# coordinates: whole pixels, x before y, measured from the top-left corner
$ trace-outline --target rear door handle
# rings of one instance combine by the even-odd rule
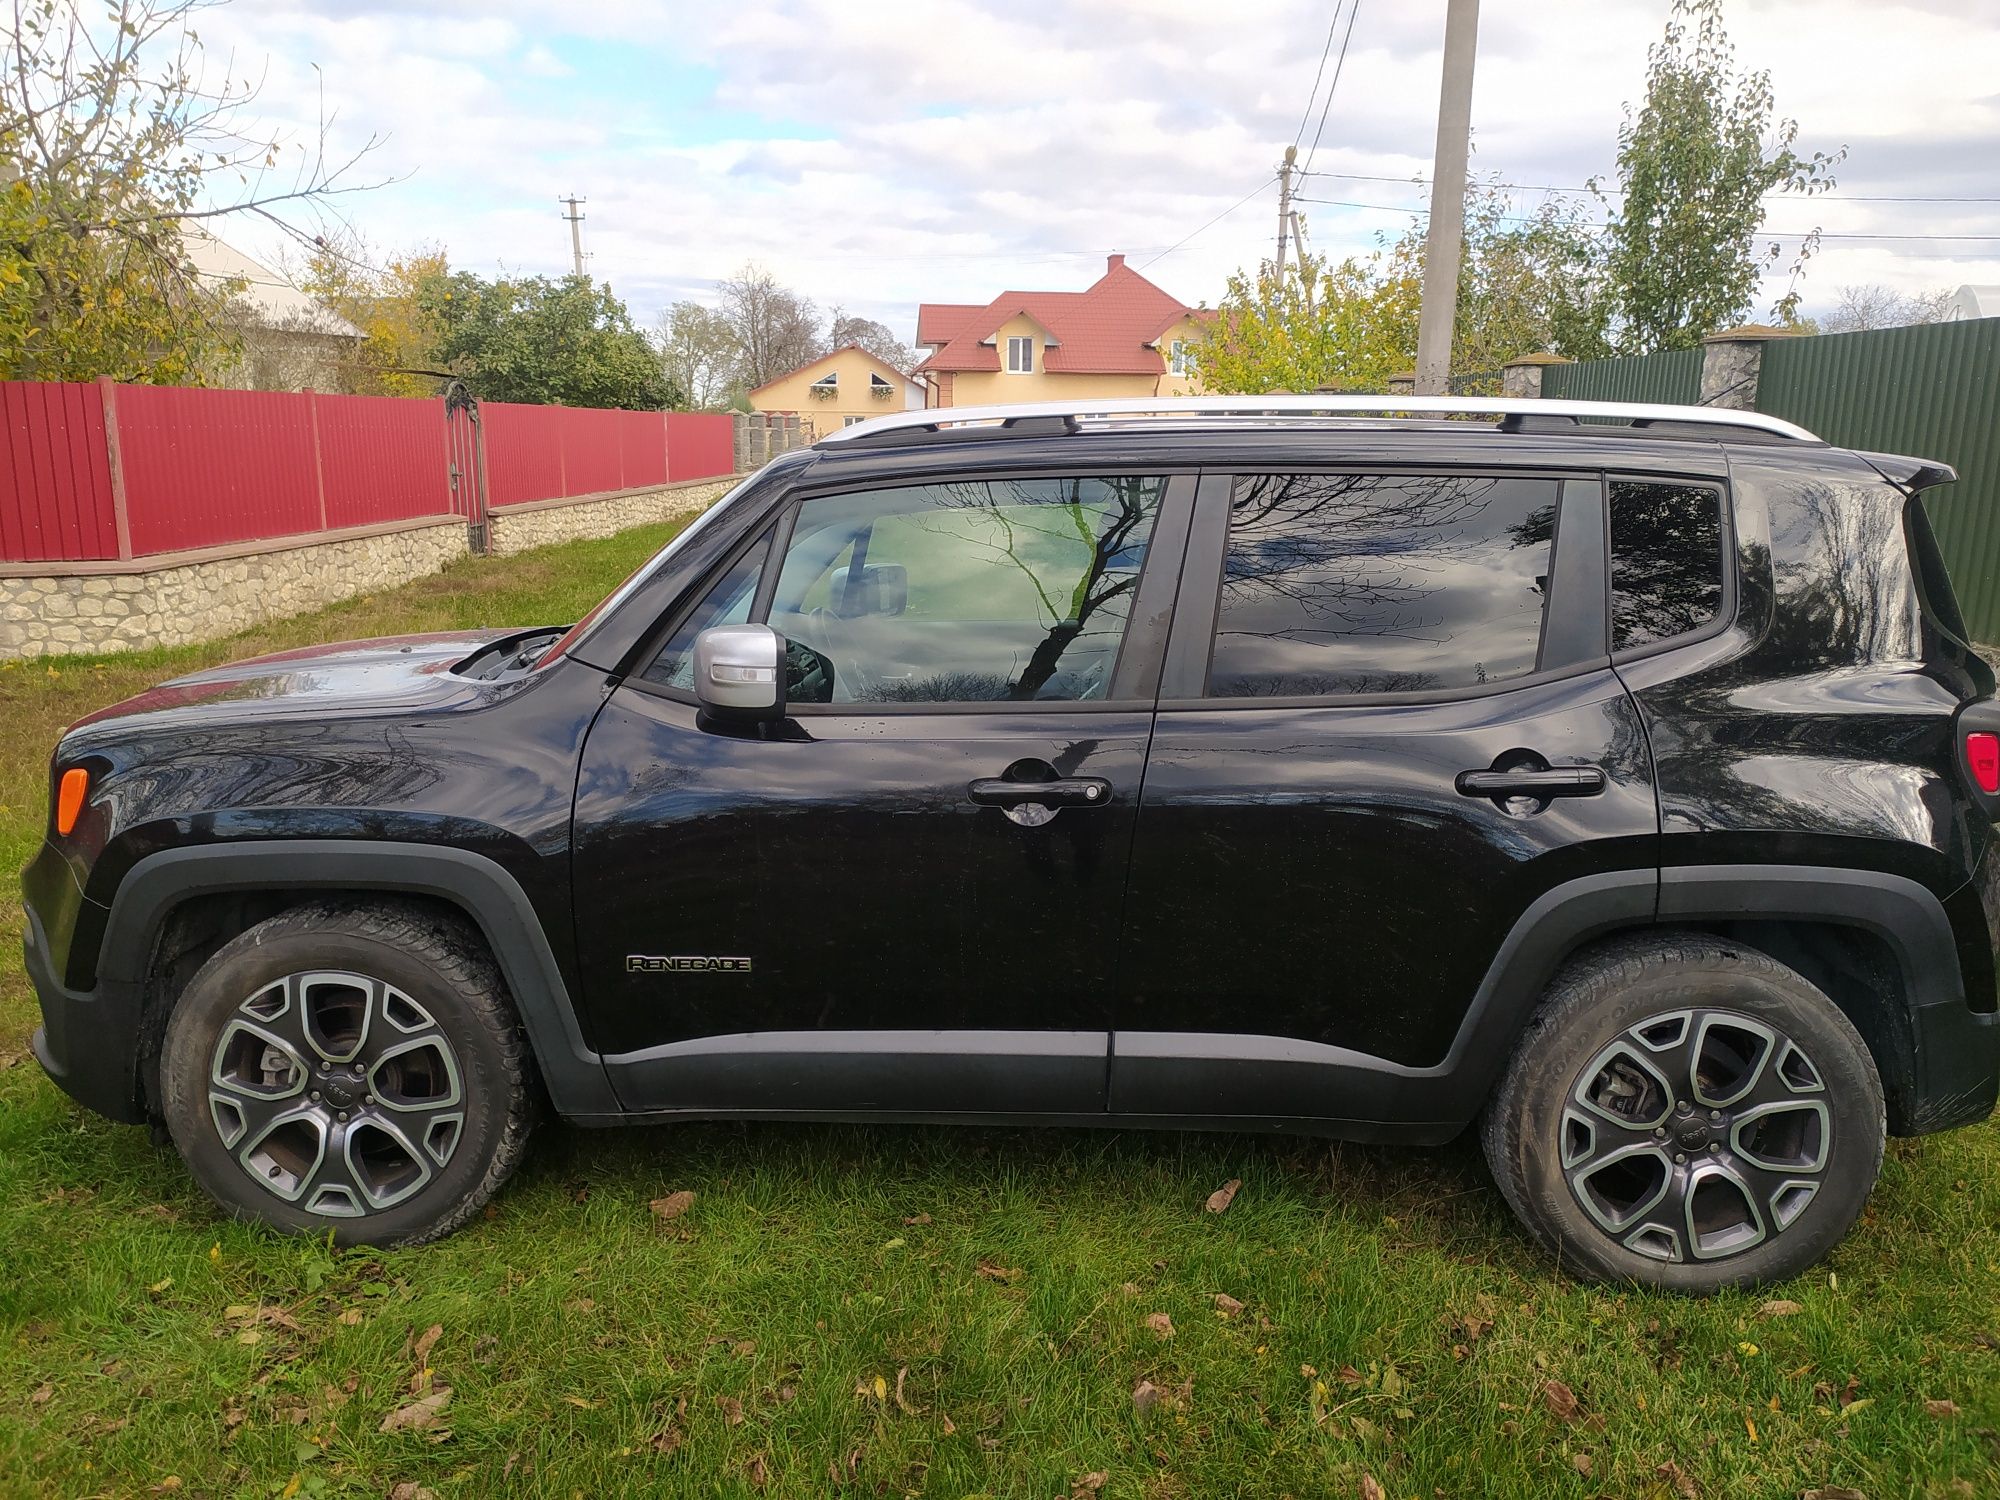
[[[1538,799],[1600,795],[1605,789],[1608,780],[1600,768],[1592,766],[1568,766],[1543,769],[1527,768],[1508,770],[1470,770],[1459,773],[1455,782],[1456,790],[1462,795],[1494,798],[1527,797]]]
[[[972,781],[967,788],[968,799],[977,804],[1008,808],[1037,804],[1050,808],[1103,806],[1111,800],[1112,784],[1101,778],[1063,778],[1047,781],[1031,781],[996,778],[986,778]]]

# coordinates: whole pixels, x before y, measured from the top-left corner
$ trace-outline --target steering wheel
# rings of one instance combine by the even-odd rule
[[[886,696],[879,678],[860,664],[862,657],[850,622],[822,607],[804,612],[798,616],[806,644],[831,661],[837,670],[836,680],[845,686],[841,701],[880,701]]]

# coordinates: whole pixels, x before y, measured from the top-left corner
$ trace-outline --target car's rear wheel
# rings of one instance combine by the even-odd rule
[[[290,1231],[333,1232],[338,1243],[413,1244],[445,1235],[476,1212],[514,1169],[533,1124],[526,1049],[501,976],[475,931],[447,912],[413,904],[332,902],[303,905],[253,927],[218,950],[193,977],[168,1020],[161,1059],[162,1109],[172,1139],[203,1188],[230,1213]]]
[[[1485,1153],[1504,1196],[1533,1234],[1568,1268],[1593,1277],[1698,1293],[1786,1278],[1813,1264],[1852,1227],[1879,1173],[1886,1126],[1882,1087],[1873,1060],[1850,1022],[1821,990],[1762,952],[1699,933],[1624,941],[1585,957],[1560,975],[1519,1043],[1482,1123]]]

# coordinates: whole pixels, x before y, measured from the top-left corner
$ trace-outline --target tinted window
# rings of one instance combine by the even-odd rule
[[[1613,650],[1631,650],[1699,630],[1716,620],[1723,601],[1721,493],[1714,487],[1615,479],[1610,482],[1609,518],[1612,565]]]
[[[693,691],[693,648],[695,639],[702,631],[715,626],[747,623],[754,602],[757,585],[769,548],[768,534],[716,581],[699,603],[685,616],[664,647],[641,676],[649,682],[686,691]]]
[[[1210,678],[1211,696],[1305,696],[1449,690],[1519,677],[1536,669],[1559,486],[1552,480],[1463,476],[1292,475],[1245,477],[1236,486]]]
[[[1106,698],[1165,481],[1126,477],[984,481],[872,491],[807,500],[801,505],[780,575],[770,623],[822,660],[809,702],[1083,701]]]

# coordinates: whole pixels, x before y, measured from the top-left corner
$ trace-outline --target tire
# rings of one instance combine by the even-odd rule
[[[217,951],[193,976],[167,1021],[161,1059],[161,1099],[167,1130],[198,1183],[229,1214],[289,1232],[332,1233],[336,1244],[414,1245],[445,1236],[474,1216],[513,1171],[525,1150],[535,1115],[529,1054],[500,973],[479,934],[454,916],[415,903],[326,900],[294,908],[245,931]]]
[[[1518,1043],[1480,1125],[1485,1155],[1503,1196],[1528,1229],[1564,1268],[1588,1277],[1696,1294],[1787,1279],[1817,1262],[1855,1223],[1879,1174],[1887,1131],[1883,1091],[1874,1061],[1854,1027],[1826,995],[1785,965],[1754,949],[1701,934],[1668,934],[1615,942],[1572,963],[1557,978]]]

